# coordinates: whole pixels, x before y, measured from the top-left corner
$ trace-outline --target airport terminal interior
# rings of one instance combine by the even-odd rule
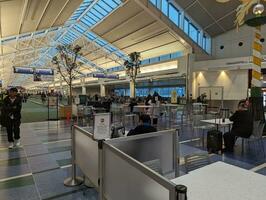
[[[0,0],[0,200],[266,200],[266,195],[266,54],[266,0]]]

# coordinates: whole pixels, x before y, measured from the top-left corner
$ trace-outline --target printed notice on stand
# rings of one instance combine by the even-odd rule
[[[111,114],[109,113],[99,113],[94,115],[94,139],[100,140],[105,139],[111,138],[110,137],[111,119]]]

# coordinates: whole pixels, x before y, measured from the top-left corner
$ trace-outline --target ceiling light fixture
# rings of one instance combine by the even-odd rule
[[[264,5],[260,3],[258,3],[258,4],[254,6],[253,11],[254,14],[257,15],[261,15],[264,11]]]

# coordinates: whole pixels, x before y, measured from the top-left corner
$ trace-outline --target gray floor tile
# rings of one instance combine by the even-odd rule
[[[35,174],[33,175],[37,186],[43,200],[44,199],[49,198],[69,193],[69,192],[76,191],[80,189],[84,188],[84,186],[70,187],[65,187],[63,183],[64,179],[70,176],[70,170],[71,169],[68,168],[64,169],[58,169],[41,173]]]
[[[31,172],[30,168],[28,164],[21,164],[23,165],[7,166],[0,166],[0,179],[12,177],[22,175],[29,173],[31,173]]]
[[[58,152],[50,154],[55,160],[57,160],[70,159],[71,157],[71,151],[64,151],[62,152]]]
[[[38,194],[34,185],[30,185],[32,186],[27,186],[16,188],[0,190],[0,199],[3,200],[40,200],[40,197],[39,199]]]
[[[262,169],[257,171],[257,173],[261,174],[266,176],[266,168],[264,168]]]
[[[37,144],[35,145],[29,145],[24,147],[24,148],[26,152],[27,156],[33,156],[37,155],[46,154],[48,153],[48,150],[46,146],[42,144]]]
[[[15,148],[17,149],[8,150],[10,149],[1,150],[0,153],[0,161],[3,160],[13,159],[17,158],[26,157],[26,155],[23,149],[24,148]]]
[[[76,191],[70,194],[64,195],[60,197],[52,198],[49,200],[98,200],[98,195],[97,191],[96,191],[93,189],[87,188],[89,189],[85,189],[81,191]]]
[[[59,166],[54,158],[48,154],[43,154],[45,155],[41,155],[30,157],[28,157],[29,164],[32,171],[32,173],[36,173],[48,170],[59,168]]]
[[[28,145],[41,144],[42,143],[40,139],[37,137],[27,137],[25,138],[21,138],[21,143],[23,146]]]

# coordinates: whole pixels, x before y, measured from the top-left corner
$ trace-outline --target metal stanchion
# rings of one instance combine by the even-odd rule
[[[71,151],[72,157],[72,170],[71,177],[68,178],[64,180],[64,185],[68,187],[72,187],[80,185],[84,182],[84,179],[82,177],[78,177],[76,174],[76,170],[75,153],[75,139],[74,132],[73,123],[72,121],[71,130],[71,135],[72,147]]]

